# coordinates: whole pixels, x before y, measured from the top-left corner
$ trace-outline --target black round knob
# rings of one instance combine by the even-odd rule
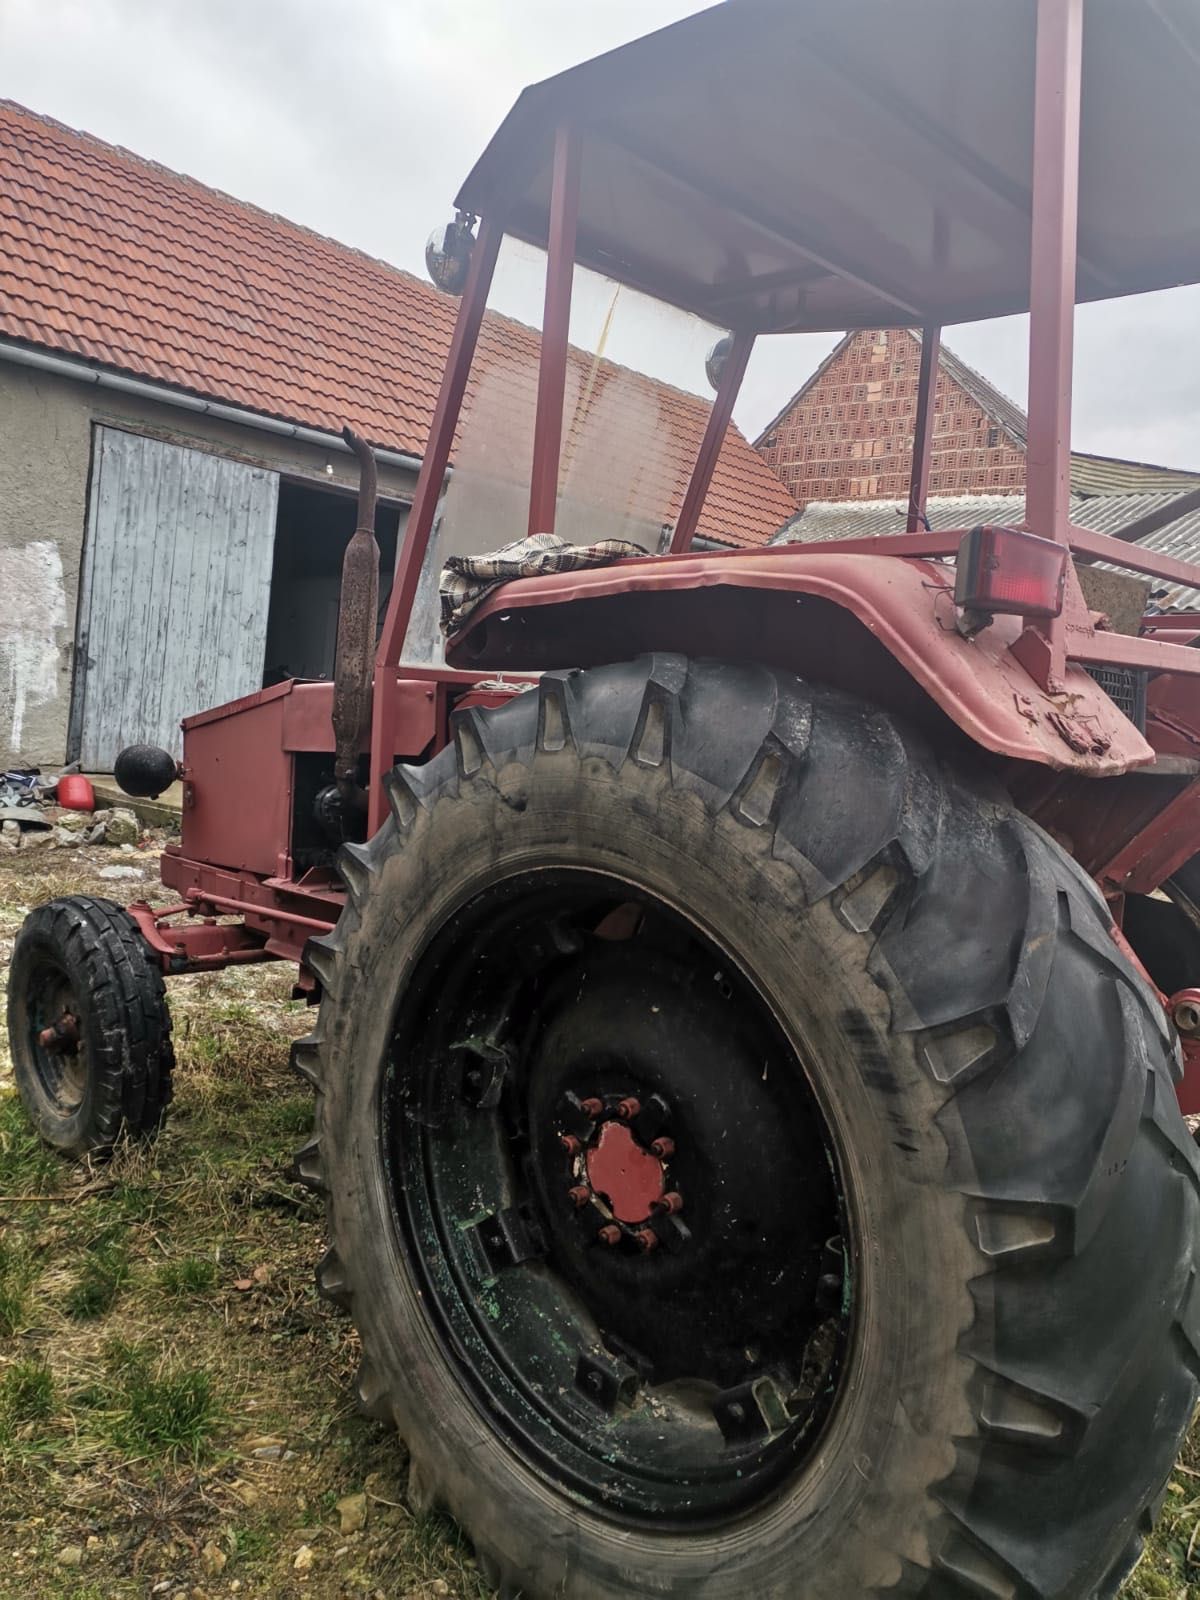
[[[178,765],[174,757],[161,748],[143,744],[136,744],[125,748],[117,755],[114,765],[114,776],[120,789],[130,797],[154,799],[168,788],[178,775]]]

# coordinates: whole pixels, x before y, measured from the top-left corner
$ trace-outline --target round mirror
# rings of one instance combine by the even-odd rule
[[[435,229],[426,243],[425,257],[428,274],[436,287],[447,294],[460,295],[465,288],[474,240],[469,219],[460,214],[454,221]]]
[[[733,336],[727,333],[716,341],[709,351],[705,363],[705,372],[712,389],[717,390],[733,345]]]

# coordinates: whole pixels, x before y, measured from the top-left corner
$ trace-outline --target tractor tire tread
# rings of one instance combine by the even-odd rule
[[[579,763],[663,768],[673,789],[760,837],[762,854],[793,869],[807,904],[826,899],[869,948],[868,972],[890,1002],[893,1034],[912,1036],[942,1102],[935,1120],[947,1147],[943,1186],[964,1197],[977,1270],[968,1287],[978,1312],[959,1347],[972,1364],[973,1434],[955,1441],[955,1465],[930,1490],[941,1509],[925,1561],[904,1560],[900,1582],[872,1592],[953,1600],[1063,1600],[1116,1594],[1153,1520],[1143,1490],[1165,1484],[1196,1400],[1200,1364],[1200,1160],[1179,1116],[1173,1085],[1179,1055],[1154,994],[1117,945],[1103,898],[1077,863],[986,781],[938,759],[921,737],[888,714],[775,669],[656,655],[587,672],[553,672],[500,708],[456,713],[449,747],[426,766],[396,768],[386,779],[391,817],[371,844],[343,852],[340,863],[350,898],[334,932],[308,944],[305,958],[336,1005],[375,877],[393,853],[420,846],[424,817],[469,786],[488,785],[513,809],[523,808],[529,770],[570,745]],[[352,1313],[357,1289],[337,1247],[344,1220],[328,1199],[330,1249],[317,1272],[321,1292]],[[293,1053],[318,1100],[337,1069],[320,1025]],[[420,1499],[452,1508],[462,1501],[413,1440]],[[516,1594],[532,1575],[510,1569],[479,1526],[473,1529],[482,1569]],[[302,1154],[313,1186],[329,1194],[318,1135]],[[1050,1123],[1056,1132],[1035,1153],[1024,1147],[1020,1130]],[[1118,1277],[1140,1240],[1139,1277]],[[361,1325],[366,1363],[386,1363]]]
[[[39,942],[53,950],[72,970],[73,979],[86,993],[90,1007],[92,1103],[89,1125],[69,1153],[98,1157],[111,1153],[122,1137],[145,1139],[159,1132],[171,1099],[174,1062],[171,1021],[162,972],[149,950],[135,920],[124,907],[100,897],[80,895],[52,900],[32,911],[17,936],[12,969],[19,975],[23,951]],[[10,986],[10,1036],[15,1036],[12,1018],[14,1002]]]

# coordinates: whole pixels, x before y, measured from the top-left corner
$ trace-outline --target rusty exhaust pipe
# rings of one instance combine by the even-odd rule
[[[335,743],[335,782],[339,796],[349,811],[366,809],[367,795],[357,782],[359,753],[369,726],[379,591],[379,549],[375,532],[377,492],[377,466],[371,447],[347,425],[341,433],[360,463],[357,527],[344,553],[338,616],[332,719]]]

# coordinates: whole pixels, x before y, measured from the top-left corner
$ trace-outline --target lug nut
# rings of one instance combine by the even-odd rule
[[[636,1232],[634,1236],[640,1249],[645,1253],[649,1253],[658,1247],[659,1241],[655,1232],[648,1228],[642,1228]]]
[[[617,1112],[620,1119],[628,1122],[638,1115],[641,1109],[640,1101],[633,1097],[627,1097],[619,1102]]]
[[[591,1198],[591,1192],[588,1187],[580,1185],[569,1189],[568,1196],[576,1208],[582,1208],[587,1205]]]
[[[658,1199],[651,1202],[651,1209],[657,1212],[664,1212],[670,1214],[678,1214],[683,1208],[683,1200],[681,1195],[673,1190],[665,1193]]]
[[[661,1159],[666,1160],[673,1156],[675,1152],[675,1146],[673,1140],[668,1137],[662,1137],[654,1139],[650,1146],[652,1153]]]
[[[599,1242],[606,1246],[612,1247],[619,1244],[622,1236],[622,1230],[615,1224],[607,1224],[599,1229],[596,1236]]]
[[[562,1148],[568,1155],[574,1157],[582,1151],[582,1144],[577,1137],[567,1134],[561,1134],[559,1138]]]
[[[604,1109],[603,1103],[598,1097],[590,1097],[580,1102],[580,1108],[588,1117],[595,1118],[600,1116]]]

